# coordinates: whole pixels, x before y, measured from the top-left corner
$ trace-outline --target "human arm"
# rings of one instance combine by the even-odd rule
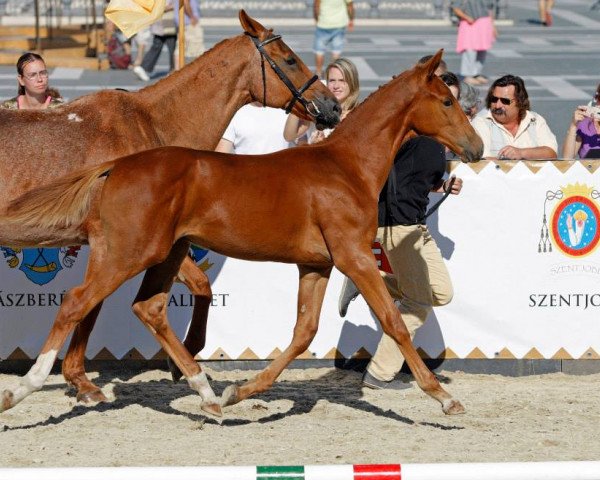
[[[293,114],[289,114],[286,121],[284,128],[283,136],[286,141],[290,142],[294,142],[298,138],[305,134],[309,127],[309,123],[301,119]]]
[[[316,23],[318,20],[320,9],[320,0],[314,0],[313,5],[313,17]]]
[[[540,159],[546,160],[547,159],[557,159],[557,152],[552,147],[544,146],[525,148],[520,148],[508,145],[499,150],[497,158],[501,160],[517,160]]]
[[[465,20],[468,24],[472,24],[476,21],[472,17],[466,14],[461,8],[457,7],[452,7],[454,14],[461,20]]]
[[[346,6],[349,19],[348,26],[348,31],[353,31],[354,27],[354,22],[355,12],[354,8],[353,3],[352,1],[349,1]]]
[[[227,153],[234,153],[234,147],[233,142],[224,138],[221,138],[216,148],[215,149],[216,152]]]
[[[586,106],[578,106],[574,111],[571,123],[564,138],[562,156],[566,159],[574,159],[581,146],[582,140],[577,134],[577,124],[585,118]]]

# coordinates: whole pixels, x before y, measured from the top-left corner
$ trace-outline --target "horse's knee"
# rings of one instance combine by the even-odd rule
[[[158,334],[162,332],[166,326],[167,293],[160,293],[147,300],[137,302],[132,305],[132,309],[134,313],[153,333]]]

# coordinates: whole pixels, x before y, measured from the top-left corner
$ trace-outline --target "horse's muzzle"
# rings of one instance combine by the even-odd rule
[[[478,162],[482,157],[484,148],[483,143],[479,136],[475,134],[474,138],[472,138],[464,144],[463,148],[463,152],[460,156],[462,161],[466,163]]]
[[[318,98],[312,101],[309,109],[309,113],[314,116],[317,129],[322,130],[325,128],[334,128],[339,123],[342,109],[337,100],[331,98],[324,97]]]

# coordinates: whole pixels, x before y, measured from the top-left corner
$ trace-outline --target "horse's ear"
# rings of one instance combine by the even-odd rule
[[[245,32],[253,36],[263,40],[268,36],[269,31],[260,23],[251,17],[246,13],[244,9],[239,10],[239,20],[241,25]]]
[[[438,68],[441,61],[444,50],[440,49],[436,54],[431,57],[428,61],[424,63],[419,65],[426,73],[427,79],[429,80],[435,77],[435,73]]]

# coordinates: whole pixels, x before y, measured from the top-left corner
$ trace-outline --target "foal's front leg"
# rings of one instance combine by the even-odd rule
[[[222,405],[225,406],[237,403],[255,394],[268,390],[277,378],[290,362],[307,349],[312,341],[318,329],[318,324],[322,303],[331,271],[331,267],[317,269],[299,265],[300,280],[299,285],[297,319],[290,345],[261,372],[257,376],[240,386],[234,385],[228,386],[222,394]]]
[[[359,251],[350,253],[345,252],[335,255],[336,265],[344,273],[351,278],[380,322],[384,332],[390,336],[396,341],[420,388],[426,393],[441,403],[445,414],[455,414],[464,413],[464,408],[461,403],[444,390],[434,375],[426,366],[418,354],[412,343],[409,333],[399,311],[388,292],[382,279],[370,248],[363,248]]]

